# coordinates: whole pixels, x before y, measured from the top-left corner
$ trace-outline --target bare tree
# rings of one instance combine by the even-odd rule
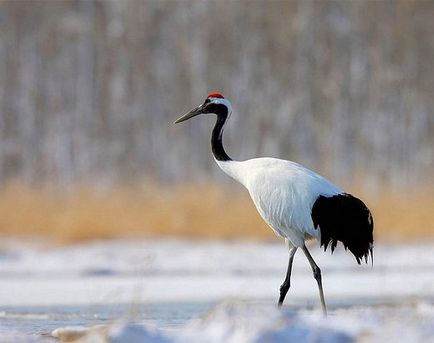
[[[221,91],[231,99],[236,112],[224,138],[233,156],[246,158],[261,155],[277,156],[297,160],[338,180],[351,180],[363,174],[363,179],[371,184],[410,185],[432,177],[434,161],[434,98],[431,93],[434,88],[434,3],[427,1],[402,2],[394,1],[369,2],[359,1],[211,1],[127,0],[123,1],[4,1],[0,3],[0,179],[3,184],[14,178],[30,184],[49,184],[59,187],[80,183],[109,185],[147,180],[178,182],[205,177],[214,169],[207,144],[210,124],[206,119],[175,129],[170,125],[174,118],[202,100],[209,91]]]

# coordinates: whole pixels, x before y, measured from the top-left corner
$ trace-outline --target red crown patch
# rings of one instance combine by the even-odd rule
[[[212,97],[216,98],[220,98],[224,99],[224,96],[219,93],[211,93],[206,97],[210,98]]]

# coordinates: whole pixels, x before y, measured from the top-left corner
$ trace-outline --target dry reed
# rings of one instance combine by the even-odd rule
[[[173,187],[152,185],[136,190],[129,188],[120,188],[109,191],[92,191],[83,187],[62,195],[47,191],[15,184],[6,186],[0,191],[0,234],[21,237],[41,236],[55,242],[68,243],[92,239],[132,236],[145,236],[230,239],[240,238],[247,239],[273,239],[273,234],[259,216],[247,193],[219,187],[191,186],[179,186]],[[376,196],[360,194],[374,213],[376,239],[384,241],[434,239],[434,199],[433,192],[425,190],[416,192],[379,192]]]

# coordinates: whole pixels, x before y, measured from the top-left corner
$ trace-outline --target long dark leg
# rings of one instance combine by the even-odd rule
[[[286,276],[284,281],[280,288],[280,295],[278,303],[278,306],[281,307],[285,298],[286,295],[290,287],[290,280],[294,256],[297,250],[297,247],[294,247],[290,248],[289,256],[289,259]]]
[[[324,316],[327,316],[327,311],[325,302],[324,297],[323,287],[322,286],[321,271],[317,264],[315,262],[311,255],[307,249],[306,246],[303,246],[302,249],[306,256],[312,269],[314,278],[316,279],[318,285],[321,303],[322,308]]]

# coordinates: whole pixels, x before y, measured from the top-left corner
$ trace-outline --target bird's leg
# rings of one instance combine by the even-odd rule
[[[312,269],[314,278],[316,279],[318,285],[321,303],[322,308],[324,316],[327,316],[327,311],[325,302],[321,276],[321,271],[317,264],[315,262],[308,250],[305,244],[302,248],[302,249],[306,256]]]
[[[290,280],[294,256],[297,250],[297,247],[291,247],[290,250],[289,255],[289,259],[286,276],[284,281],[283,283],[280,287],[280,295],[278,303],[278,306],[281,307],[285,298],[286,295],[290,287]]]

